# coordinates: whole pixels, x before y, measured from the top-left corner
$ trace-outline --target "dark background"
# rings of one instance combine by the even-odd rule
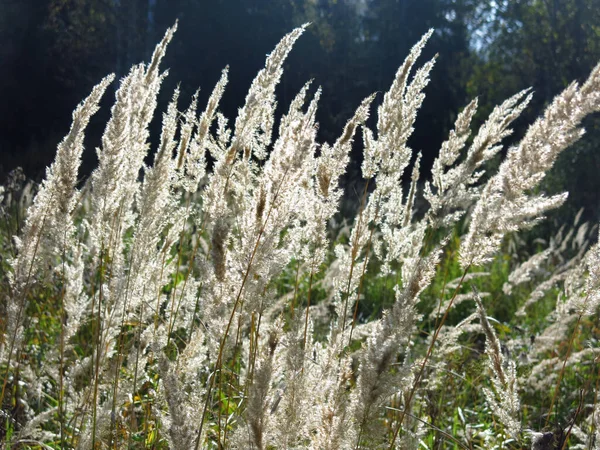
[[[410,144],[415,151],[423,151],[426,170],[431,164],[461,108],[477,95],[481,103],[476,124],[480,124],[495,105],[525,87],[533,86],[535,99],[517,124],[513,143],[542,110],[544,106],[572,80],[583,80],[600,58],[600,0],[181,0],[0,0],[0,183],[9,171],[21,165],[27,176],[39,181],[53,158],[56,146],[69,129],[72,110],[102,77],[114,71],[120,79],[134,63],[148,60],[154,47],[169,26],[179,19],[179,29],[169,48],[163,66],[170,74],[162,89],[159,111],[163,111],[177,83],[181,85],[180,109],[186,107],[194,91],[200,86],[200,110],[225,66],[230,65],[230,79],[220,110],[233,122],[253,77],[263,65],[265,58],[284,34],[306,21],[312,24],[290,54],[278,93],[280,112],[309,78],[324,89],[318,114],[320,141],[333,141],[362,99],[373,92],[385,92],[411,46],[432,26],[436,30],[420,62],[440,53]],[[567,206],[557,213],[567,218],[584,206],[586,219],[600,220],[599,194],[600,190],[600,118],[586,120],[587,136],[564,154],[541,188],[550,193],[566,190],[572,192]],[[95,151],[108,116],[116,82],[89,128],[81,176],[85,177],[95,166]],[[360,150],[357,146],[349,174],[344,181],[351,199],[359,176]],[[158,139],[161,112],[157,114],[152,126],[153,143]]]

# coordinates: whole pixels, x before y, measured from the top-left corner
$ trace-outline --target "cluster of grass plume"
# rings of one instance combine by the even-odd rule
[[[162,132],[150,166],[146,162],[151,147],[148,128],[165,74],[160,64],[177,27],[169,29],[148,63],[136,65],[120,82],[98,151],[98,166],[82,188],[78,183],[85,128],[114,77],[105,77],[73,112],[73,123],[34,197],[16,181],[2,189],[0,365],[0,449],[274,449],[561,448],[600,448],[599,357],[600,250],[595,227],[576,221],[528,256],[517,242],[519,231],[532,227],[566,200],[566,194],[547,197],[537,189],[560,153],[583,135],[582,118],[600,110],[600,64],[583,84],[572,83],[550,104],[517,145],[510,147],[495,173],[486,173],[489,161],[501,154],[511,125],[528,104],[532,93],[521,91],[495,108],[477,132],[470,131],[478,100],[465,105],[428,175],[420,172],[420,158],[407,144],[436,58],[416,66],[432,30],[420,38],[398,70],[369,125],[375,94],[364,99],[333,144],[316,141],[320,90],[307,83],[277,119],[275,91],[287,56],[306,26],[293,30],[276,46],[252,84],[237,117],[231,122],[218,111],[229,73],[226,67],[200,114],[197,94],[181,112],[178,89],[164,113]],[[356,215],[336,230],[331,227],[344,191],[340,184],[356,137],[362,137],[364,187]]]

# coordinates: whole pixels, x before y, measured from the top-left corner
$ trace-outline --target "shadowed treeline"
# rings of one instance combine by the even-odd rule
[[[0,180],[16,166],[22,166],[29,177],[39,180],[52,159],[58,142],[68,129],[71,111],[95,83],[110,72],[121,79],[132,64],[148,60],[153,44],[177,18],[180,30],[164,63],[171,70],[158,104],[164,107],[179,82],[185,99],[200,87],[199,101],[202,105],[225,65],[230,65],[230,84],[220,107],[227,118],[235,117],[266,52],[270,51],[281,36],[302,23],[311,22],[306,38],[298,44],[287,63],[290,67],[278,88],[279,111],[283,111],[307,78],[323,88],[318,119],[320,138],[331,142],[363,98],[374,92],[384,92],[408,49],[428,28],[436,29],[425,57],[439,54],[410,145],[423,153],[423,166],[427,172],[457,114],[475,95],[479,95],[480,111],[475,119],[478,124],[496,103],[530,85],[535,91],[532,107],[524,113],[527,120],[517,123],[515,135],[519,137],[538,111],[572,79],[582,79],[600,57],[598,36],[600,0],[514,1],[460,0],[287,0],[261,3],[252,0],[4,0],[0,1],[0,63],[3,68],[0,78]],[[547,188],[555,192],[565,189],[571,191],[573,209],[598,210],[593,170],[600,166],[596,148],[598,123],[592,119],[587,126],[592,135],[564,157],[575,162],[561,165],[550,175]],[[105,106],[90,124],[81,176],[86,176],[96,163],[94,151],[109,113]],[[360,166],[360,148],[355,148],[345,183],[356,179]],[[152,141],[158,140],[159,119],[151,123]],[[348,183],[347,195],[356,197],[360,188]],[[109,88],[109,97],[113,95],[117,82]]]

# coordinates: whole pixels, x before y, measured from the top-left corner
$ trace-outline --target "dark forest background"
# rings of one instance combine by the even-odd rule
[[[278,94],[280,110],[287,106],[302,84],[310,78],[324,89],[318,115],[320,140],[333,141],[362,99],[374,91],[385,92],[410,48],[428,28],[436,28],[421,61],[440,53],[410,144],[417,151],[423,151],[425,167],[429,167],[460,109],[477,95],[481,103],[476,124],[481,123],[496,104],[523,88],[533,86],[535,99],[517,124],[513,140],[519,138],[547,103],[572,80],[583,80],[600,58],[600,0],[0,0],[0,183],[9,171],[21,165],[28,177],[39,180],[53,158],[56,146],[69,129],[72,110],[104,75],[113,71],[121,78],[132,64],[147,60],[166,28],[179,19],[179,30],[169,48],[164,66],[171,72],[162,90],[162,111],[178,82],[182,90],[182,108],[199,86],[201,109],[225,66],[230,65],[230,80],[220,109],[232,120],[242,104],[251,81],[263,64],[266,55],[286,32],[305,22],[313,23],[290,55]],[[564,154],[542,187],[548,192],[571,191],[570,202],[558,214],[568,217],[584,206],[586,219],[600,220],[600,118],[594,117],[585,123],[589,135]],[[84,178],[95,165],[95,149],[108,117],[111,95],[107,96],[88,133],[82,173]],[[352,197],[360,163],[358,148],[346,181],[348,196]],[[153,126],[154,142],[158,140],[161,113],[156,115]]]

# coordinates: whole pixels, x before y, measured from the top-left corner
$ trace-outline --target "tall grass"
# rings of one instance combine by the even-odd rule
[[[566,200],[566,194],[546,197],[539,184],[560,153],[582,136],[581,119],[600,109],[600,64],[582,85],[574,83],[557,96],[518,144],[508,149],[496,173],[487,173],[487,162],[502,151],[512,123],[526,107],[532,94],[523,90],[495,108],[475,134],[470,131],[478,100],[465,105],[427,176],[420,174],[420,157],[407,145],[436,59],[415,65],[432,31],[427,32],[404,60],[377,110],[375,128],[366,125],[375,95],[365,98],[334,143],[316,143],[319,90],[306,83],[277,122],[275,88],[282,75],[284,61],[305,27],[290,32],[275,48],[253,82],[235,121],[230,123],[217,109],[228,79],[225,68],[202,113],[197,114],[197,96],[180,112],[178,90],[164,113],[162,133],[150,167],[145,162],[150,148],[148,128],[164,76],[159,66],[175,30],[173,26],[158,45],[149,64],[136,65],[120,83],[98,152],[98,165],[81,190],[77,182],[85,129],[113,77],[103,79],[73,113],[73,123],[31,204],[25,208],[21,189],[12,185],[3,190],[3,268],[0,361],[1,448],[343,449],[376,448],[600,448],[598,305],[600,301],[600,248],[594,242],[595,228],[577,221],[548,241],[547,250],[514,259],[516,232],[531,227]],[[357,214],[344,228],[332,227],[343,192],[339,184],[358,133],[362,134],[364,189]],[[382,315],[372,311],[375,305],[389,305]],[[404,171],[410,171],[410,186],[402,186]],[[488,315],[491,310],[505,316],[502,322]]]

